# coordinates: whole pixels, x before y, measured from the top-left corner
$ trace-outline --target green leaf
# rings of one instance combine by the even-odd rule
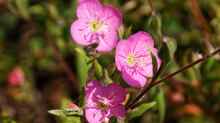
[[[102,67],[96,59],[94,62],[95,72],[95,74],[97,78],[101,78],[103,75],[103,68]]]
[[[30,17],[28,8],[29,0],[15,0],[16,8],[17,6],[18,11],[24,19],[29,19]]]
[[[80,87],[81,89],[85,86],[88,76],[89,69],[89,65],[87,63],[88,59],[89,59],[84,50],[80,48],[75,48],[76,54],[76,65],[77,77],[80,83]]]
[[[45,11],[46,11],[44,7],[41,5],[37,5],[39,4],[32,6],[29,8],[30,13],[33,14],[40,16],[45,16],[46,15]]]
[[[78,108],[79,109],[58,109],[50,110],[47,112],[56,116],[66,117],[71,116],[82,116],[83,114],[83,113],[82,109]]]
[[[104,82],[107,84],[109,84],[113,82],[114,81],[110,78],[109,73],[107,69],[104,69]]]
[[[160,89],[158,94],[156,98],[157,102],[157,107],[159,111],[159,119],[160,123],[163,123],[165,115],[166,107],[165,101],[165,97],[164,93],[162,89]]]
[[[156,56],[151,53],[151,55],[153,66],[153,70],[154,76],[156,74],[158,70],[158,66]]]
[[[156,42],[157,47],[160,48],[162,45],[162,21],[160,16],[158,15],[154,15],[152,16],[151,16],[147,22],[147,26],[146,24],[147,28],[146,26],[148,32],[150,32],[153,36]]]
[[[177,48],[177,44],[175,39],[174,38],[166,37],[163,39],[166,41],[164,41],[166,44],[169,51],[170,57],[172,60],[174,57],[174,55]]]
[[[156,105],[156,102],[151,102],[149,103],[144,103],[134,109],[130,112],[129,111],[128,118],[131,119],[132,119],[140,116],[148,110],[152,108]]]
[[[132,32],[132,26],[130,25],[126,30],[124,36],[124,38],[128,38]]]

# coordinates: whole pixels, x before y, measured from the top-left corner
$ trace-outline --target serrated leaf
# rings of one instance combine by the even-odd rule
[[[75,48],[76,54],[76,65],[77,77],[80,83],[80,88],[82,89],[85,85],[87,80],[89,69],[89,65],[87,63],[88,59],[89,59],[86,54],[84,50],[80,48]]]
[[[128,117],[129,119],[133,119],[133,118],[141,116],[141,115],[147,111],[152,108],[156,105],[156,102],[151,102],[149,103],[144,103],[134,109],[130,112],[129,111]]]

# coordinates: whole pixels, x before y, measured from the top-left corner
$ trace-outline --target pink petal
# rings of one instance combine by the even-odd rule
[[[114,107],[111,108],[111,113],[113,116],[121,118],[125,116],[126,112],[125,107],[124,106],[120,104],[121,105],[118,105]]]
[[[103,18],[105,22],[113,28],[115,29],[119,28],[122,23],[122,16],[121,12],[117,9],[111,6],[105,6],[104,9],[104,14],[105,14]]]
[[[129,40],[140,41],[144,41],[147,45],[147,47],[154,47],[154,41],[150,34],[146,32],[142,31],[140,31],[134,34],[129,37]]]
[[[107,97],[111,102],[111,104],[119,104],[123,103],[124,99],[125,100],[127,92],[126,90],[117,84],[115,83],[109,85],[105,88],[105,92]]]
[[[108,32],[104,32],[102,37],[101,35],[99,38],[99,43],[96,49],[97,51],[102,52],[106,52],[110,51],[116,46],[118,38],[117,33],[117,32],[111,30]]]
[[[80,3],[88,1],[92,1],[99,2],[99,0],[78,0],[78,3]]]
[[[100,2],[94,1],[96,0],[92,0],[90,1],[85,1],[80,3],[77,9],[77,17],[80,19],[86,19],[90,20],[92,19],[96,19],[103,16],[104,15],[103,11],[104,9]]]
[[[146,77],[136,71],[126,68],[123,69],[126,69],[122,71],[122,76],[123,78],[127,83],[128,84],[131,86],[138,88],[144,87],[147,81]]]
[[[77,20],[74,22],[73,23],[71,26],[71,33],[72,37],[77,44],[78,42],[78,44],[86,46],[91,44],[93,43],[95,43],[90,40],[91,36],[91,33],[89,29],[88,30],[88,25],[86,23],[86,21],[85,21],[81,19],[82,20]]]
[[[122,67],[123,66],[127,64],[127,60],[126,62],[127,58],[127,56],[129,52],[128,47],[129,49],[127,41],[123,40],[121,42],[120,40],[118,44],[117,44],[115,56],[115,63],[118,70],[121,71]]]
[[[93,99],[94,97],[94,95],[96,92],[98,90],[102,87],[100,83],[100,82],[93,80],[95,81],[91,81],[86,85],[85,89],[85,93],[86,105],[89,106],[95,106],[96,105],[96,101],[95,103]]]
[[[86,108],[85,111],[85,116],[88,122],[91,123],[101,123],[107,120],[108,120],[108,119],[105,113],[98,109],[94,108]]]

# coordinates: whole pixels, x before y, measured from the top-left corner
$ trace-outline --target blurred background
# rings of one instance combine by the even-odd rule
[[[113,53],[101,55],[94,63],[94,69],[90,69],[91,67],[88,63],[90,49],[85,49],[74,44],[70,36],[70,25],[75,19],[75,13],[77,4],[77,0],[0,0],[0,123],[79,123],[79,118],[59,118],[48,114],[47,110],[68,107],[68,103],[72,101],[81,106],[82,91],[85,83],[88,78],[101,78],[104,73],[105,78],[120,82],[126,87],[128,87],[117,73],[112,65],[114,61]],[[164,47],[159,44],[166,44],[170,54],[162,52],[161,56],[166,62],[166,68],[164,71],[164,75],[172,72],[185,65],[190,63],[203,56],[203,54],[211,52],[220,45],[220,0],[152,0],[152,5],[146,0],[102,0],[107,4],[112,4],[117,7],[122,11],[124,19],[124,26],[125,37],[129,34],[141,30],[151,32],[157,42],[157,47],[164,51]],[[136,122],[143,123],[220,123],[220,58],[216,56],[168,80],[167,83],[152,89],[143,101],[157,101],[157,106],[141,115],[128,121],[131,123]],[[132,94],[139,90],[129,89]]]

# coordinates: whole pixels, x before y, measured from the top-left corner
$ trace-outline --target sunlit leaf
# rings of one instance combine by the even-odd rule
[[[134,109],[130,112],[129,113],[128,115],[129,119],[134,119],[132,118],[138,117],[142,115],[144,114],[142,113],[144,113],[155,106],[156,104],[156,102],[152,102],[148,103],[144,103],[140,105]]]
[[[165,101],[165,97],[164,93],[162,89],[160,89],[158,94],[156,98],[157,102],[157,107],[159,111],[159,115],[158,113],[159,117],[159,119],[160,123],[163,123],[165,116],[166,106]]]
[[[29,0],[15,0],[16,6],[18,10],[18,11],[24,19],[29,19],[30,17],[28,8]]]
[[[87,80],[89,69],[89,65],[87,63],[88,59],[89,59],[86,54],[84,50],[80,48],[75,48],[76,54],[76,65],[77,77],[80,83],[80,88],[83,88],[85,85]]]

